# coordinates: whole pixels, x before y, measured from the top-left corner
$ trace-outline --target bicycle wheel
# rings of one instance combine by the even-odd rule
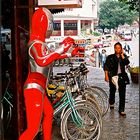
[[[74,122],[72,118],[72,111],[70,107],[65,113],[61,121],[61,132],[63,139],[68,140],[98,140],[100,136],[101,127],[100,126],[99,121],[95,113],[90,107],[84,105],[84,104],[80,104],[76,106],[75,109],[78,113],[82,119],[83,121],[83,122],[82,126],[78,127]]]
[[[97,86],[93,86],[89,87],[91,88],[99,93],[103,99],[105,107],[104,105],[104,112],[103,116],[106,114],[109,108],[109,101],[108,103],[109,98],[106,92],[107,91],[105,91],[101,88]]]
[[[86,102],[85,100],[85,104],[93,110],[96,114],[96,115],[98,118],[101,128],[102,128],[102,115],[101,110],[99,106],[95,100],[93,100],[93,95],[90,95],[86,94],[85,96]]]
[[[1,104],[1,118],[3,122],[3,127],[5,132],[8,128],[9,128],[11,120],[12,114],[12,108],[7,102],[3,100],[3,102]]]
[[[90,107],[95,113],[98,118],[101,128],[102,128],[102,114],[101,110],[99,106],[93,97],[93,95],[89,94],[83,94],[85,95],[80,95],[75,99],[76,101],[76,105],[79,104],[83,104],[88,107]]]
[[[105,103],[101,95],[95,90],[91,88],[86,88],[84,92],[84,94],[88,94],[93,96],[90,97],[92,97],[92,101],[93,99],[99,107],[101,111],[103,117],[105,108]]]

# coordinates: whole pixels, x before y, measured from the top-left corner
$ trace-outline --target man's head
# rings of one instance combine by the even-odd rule
[[[106,50],[104,49],[103,48],[102,53],[106,53]]]
[[[121,54],[122,52],[122,44],[118,42],[114,45],[114,48],[115,54]]]
[[[127,42],[125,42],[125,45],[127,45]]]

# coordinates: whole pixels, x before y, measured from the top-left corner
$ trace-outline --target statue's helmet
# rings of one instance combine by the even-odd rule
[[[48,9],[44,8],[41,8],[37,9],[33,15],[32,19],[31,32],[30,40],[38,39],[42,41],[45,41],[45,38],[49,38],[53,31],[53,18],[52,14]]]

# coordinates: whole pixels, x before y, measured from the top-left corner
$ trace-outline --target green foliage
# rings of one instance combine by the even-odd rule
[[[94,32],[96,31],[92,32],[92,35],[96,36],[100,36],[101,34],[98,32]]]
[[[139,0],[118,0],[118,1],[128,4],[130,10],[134,10],[139,11]]]
[[[139,67],[130,67],[129,70],[130,73],[139,73]]]
[[[138,12],[135,10],[131,11],[129,10],[129,6],[127,4],[120,2],[119,2],[115,0],[105,0],[107,1],[103,1],[100,6],[99,17],[99,26],[103,29],[107,28],[109,29],[113,28],[114,29],[118,27],[120,25],[122,25],[126,23],[130,25],[131,25],[134,20],[138,17]]]

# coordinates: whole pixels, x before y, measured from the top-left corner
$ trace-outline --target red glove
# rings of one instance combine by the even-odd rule
[[[82,47],[78,47],[78,46],[74,44],[73,47],[69,48],[70,49],[66,52],[62,54],[61,55],[58,59],[62,59],[75,56],[75,55],[79,55],[78,56],[82,54],[80,53],[81,51],[84,52],[85,50],[86,49]]]
[[[75,44],[74,39],[70,37],[66,37],[60,44],[60,45],[64,45],[64,52],[67,52],[70,48],[71,47]]]
[[[71,56],[79,55],[79,52],[84,52],[85,48],[81,47],[76,47],[76,49],[75,47],[71,53]]]
[[[61,43],[65,45],[68,44],[75,44],[74,41],[74,39],[70,37],[66,37]]]

